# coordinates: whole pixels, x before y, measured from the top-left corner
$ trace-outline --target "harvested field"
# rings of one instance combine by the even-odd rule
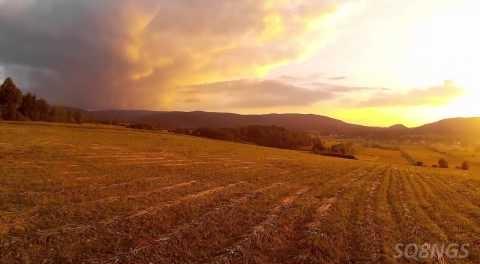
[[[0,263],[269,263],[480,263],[480,178],[472,172],[415,167],[408,165],[397,152],[374,150],[371,161],[355,161],[331,158],[306,153],[167,134],[99,126],[95,127],[0,123]],[[420,246],[425,245],[463,245],[469,254],[461,258],[441,254],[423,258],[399,256],[399,246],[413,244]],[[388,154],[396,155],[394,164],[388,162]],[[411,155],[417,157],[414,149],[410,147]]]

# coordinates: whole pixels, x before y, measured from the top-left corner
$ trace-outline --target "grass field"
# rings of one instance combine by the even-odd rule
[[[383,163],[393,164],[406,165],[410,164],[402,155],[400,151],[398,150],[385,149],[369,147],[360,147],[355,155],[358,159],[366,161],[373,161]]]
[[[77,126],[42,124],[16,124],[0,123],[0,263],[242,263],[480,263],[480,178],[470,172],[416,167],[388,162],[388,152],[372,153],[379,158],[370,161],[354,161],[331,158],[293,151],[275,149],[161,133],[91,125]],[[409,258],[395,258],[398,244],[413,244],[453,244],[466,245],[469,253],[467,258],[455,259],[447,257],[416,260]]]
[[[439,159],[444,159],[448,161],[450,169],[455,169],[461,166],[463,162],[467,161],[470,165],[470,170],[477,174],[480,172],[480,163],[478,158],[474,155],[468,152],[460,151],[456,151],[448,149],[444,149],[432,146],[420,145],[406,145],[401,147],[401,149],[410,156],[417,161],[423,162],[425,166],[430,167],[438,164]]]

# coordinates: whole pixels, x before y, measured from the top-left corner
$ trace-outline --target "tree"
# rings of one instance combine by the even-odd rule
[[[420,161],[416,161],[415,164],[415,166],[422,167],[424,166],[424,162]]]
[[[297,147],[311,146],[312,142],[311,138],[307,133],[291,131],[281,127],[273,126],[266,126],[253,125],[249,126],[236,128],[200,128],[193,131],[191,135],[216,139],[233,141],[254,143],[255,144],[264,146],[281,148],[292,149],[299,148]]]
[[[38,120],[44,121],[48,121],[49,117],[50,107],[48,103],[44,100],[42,99],[38,99],[40,100],[36,100],[35,105],[36,112],[38,113]]]
[[[65,122],[65,121],[67,118],[66,110],[62,107],[58,106],[54,106],[49,109],[49,116],[48,121],[53,122]]]
[[[348,143],[341,143],[331,146],[331,152],[336,154],[345,155],[353,155],[354,153],[354,148],[352,143],[350,142],[346,142]]]
[[[327,149],[326,147],[321,140],[319,140],[315,142],[312,148],[312,151],[315,153],[321,153],[326,151]]]
[[[449,166],[448,161],[443,158],[441,158],[438,162],[439,169],[440,168],[449,168]]]
[[[84,120],[84,116],[82,112],[78,110],[73,112],[73,116],[74,122],[79,123],[77,124],[81,124]],[[153,129],[153,128],[154,127],[150,128]]]
[[[28,93],[23,96],[23,98],[19,110],[25,117],[33,121],[38,120],[38,114],[36,110],[36,100],[37,102],[36,96],[31,94],[32,93]]]
[[[67,108],[59,106],[50,106],[46,100],[37,97],[30,93],[23,95],[21,91],[15,85],[11,78],[7,78],[4,83],[0,87],[0,119],[10,120],[27,121],[27,120],[36,121],[65,122],[74,122],[79,123],[83,122],[86,118],[81,110]]]
[[[2,117],[6,120],[17,120],[17,109],[20,105],[22,101],[22,92],[18,89],[14,83],[11,78],[7,78],[1,86],[0,89],[0,104],[2,111]]]

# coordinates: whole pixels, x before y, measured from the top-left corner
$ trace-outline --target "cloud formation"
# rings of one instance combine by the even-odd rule
[[[235,81],[222,82],[202,85],[189,86],[181,88],[183,101],[182,103],[194,106],[208,105],[220,109],[253,108],[261,108],[295,106],[309,106],[318,102],[330,100],[335,98],[336,94],[328,89],[320,89],[316,90],[308,89],[274,80],[237,80]]]
[[[356,106],[356,102],[351,101],[352,98],[369,98],[373,95],[383,94],[391,90],[384,88],[374,88],[357,86],[347,86],[329,83],[317,82],[308,83],[304,85],[296,79],[282,77],[274,80],[246,79],[180,87],[177,89],[179,92],[177,100],[185,109],[195,110],[202,109],[207,105],[216,110],[225,111],[254,108],[254,109],[271,108],[280,109],[284,107],[309,107],[319,103],[337,104],[346,107]]]
[[[359,103],[359,106],[366,107],[375,107],[398,106],[421,106],[430,105],[428,106],[442,105],[451,101],[459,97],[464,94],[464,90],[450,81],[446,81],[444,85],[431,87],[426,89],[412,89],[404,93],[399,93],[394,91],[384,90],[374,95],[368,99]]]
[[[10,0],[0,2],[0,65],[4,66],[6,75],[18,76],[35,92],[57,102],[89,108],[130,107],[155,108],[175,104],[176,87],[196,84],[218,82],[236,79],[261,77],[273,67],[298,59],[317,47],[319,42],[328,37],[337,13],[348,1],[338,4],[335,0],[261,1],[243,0],[229,1],[207,0],[102,0]]]

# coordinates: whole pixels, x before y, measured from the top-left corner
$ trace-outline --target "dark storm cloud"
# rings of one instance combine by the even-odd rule
[[[321,32],[312,31],[310,20],[334,13],[336,4],[333,0],[299,1],[294,3],[244,0],[232,1],[204,0],[123,0],[2,0],[0,4],[0,66],[5,66],[3,75],[10,75],[29,87],[23,87],[55,102],[90,108],[129,107],[157,107],[175,92],[173,87],[190,84],[220,81],[248,76],[255,77],[270,67],[299,57],[307,44],[314,44]]]
[[[6,66],[6,74],[14,76],[25,74],[28,78],[31,89],[54,100],[80,105],[96,105],[101,101],[107,100],[113,89],[121,94],[121,86],[115,83],[116,79],[127,73],[127,65],[120,53],[118,44],[126,41],[128,37],[117,27],[126,19],[122,11],[113,1],[73,0],[45,0],[39,1],[18,0],[4,2],[0,10],[0,63]]]

